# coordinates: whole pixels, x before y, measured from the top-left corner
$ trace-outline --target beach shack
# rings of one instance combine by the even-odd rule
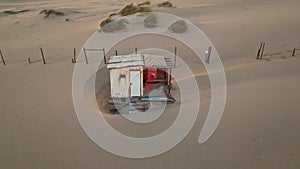
[[[110,94],[110,98],[115,100],[120,99],[132,99],[134,98],[142,100],[149,100],[149,91],[156,89],[157,86],[171,86],[171,69],[174,64],[171,58],[166,58],[168,57],[146,54],[132,54],[128,55],[110,56],[107,62],[107,69],[109,70],[110,78],[110,87],[111,89]],[[170,95],[170,93],[166,91],[166,96]]]
[[[132,54],[134,55],[117,56],[113,56],[109,59],[107,67],[109,71],[110,75],[111,95],[112,98],[123,98],[138,97],[142,97],[143,95],[143,69],[145,64],[144,61],[143,56],[139,54]]]

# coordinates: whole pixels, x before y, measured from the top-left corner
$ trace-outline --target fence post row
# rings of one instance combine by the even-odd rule
[[[88,65],[88,62],[87,53],[85,52],[90,51],[102,51],[103,52],[104,62],[106,65],[107,63],[106,57],[105,48],[99,49],[89,49],[83,48],[83,50],[86,62]],[[116,53],[117,55],[117,50]]]
[[[105,50],[105,48],[101,49],[89,49],[83,48],[84,55],[86,63],[86,64],[90,63],[88,61],[87,53],[85,52],[90,51],[103,51],[104,63],[107,64],[107,60]],[[263,58],[263,57],[266,44],[267,43],[261,42],[257,54],[256,59],[258,60],[262,60]],[[212,47],[209,47],[207,51],[205,51],[206,57],[206,61],[209,65],[210,62]],[[41,57],[42,57],[43,64],[46,64],[46,60],[43,48],[40,48]],[[176,67],[177,55],[177,47],[175,47],[174,50],[174,67]],[[72,63],[76,63],[77,62],[76,55],[76,48],[73,49],[73,54]],[[0,55],[3,65],[6,65],[5,59],[1,49],[0,50]],[[300,49],[293,48],[292,52],[292,56],[295,57],[296,55],[296,51]],[[31,64],[32,62],[30,57],[28,57],[28,63]],[[115,53],[116,57],[118,55],[118,51],[116,50],[115,49]],[[136,55],[138,50],[136,47],[135,50]]]

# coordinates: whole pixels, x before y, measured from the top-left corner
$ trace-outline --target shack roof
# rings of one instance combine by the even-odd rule
[[[107,69],[118,68],[129,67],[140,66],[144,66],[144,62],[143,57],[141,54],[133,54],[129,55],[112,56],[108,61]]]
[[[163,56],[156,55],[144,54],[145,62],[145,67],[151,67],[164,68],[168,67],[167,63],[166,62],[166,58]]]
[[[139,66],[148,67],[165,68],[172,67],[173,63],[171,62],[171,58],[169,58],[162,56],[146,54],[129,54],[131,55],[126,55],[112,56],[109,58],[107,68],[110,69],[117,68],[130,67],[134,67]]]

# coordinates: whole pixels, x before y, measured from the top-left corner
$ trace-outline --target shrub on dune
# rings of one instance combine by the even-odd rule
[[[124,16],[132,15],[137,13],[141,13],[152,12],[151,8],[147,6],[143,6],[151,3],[148,1],[138,5],[131,4],[127,5],[118,13],[114,13],[110,14],[108,18],[104,19],[100,24],[100,27],[102,27],[115,20],[112,18],[116,18]]]
[[[148,16],[144,21],[144,23],[145,27],[150,28],[158,27],[157,26],[157,17],[154,15],[152,14]]]
[[[44,9],[46,10],[42,10],[40,13],[40,14],[44,14],[44,18],[48,18],[52,15],[57,16],[65,16],[66,14],[64,12],[52,9]]]
[[[107,18],[102,21],[101,20],[100,27],[102,27],[107,24],[113,21],[114,20],[110,17]]]
[[[150,1],[146,1],[146,2],[141,3],[136,6],[140,6],[151,5],[151,2]]]
[[[137,13],[149,12],[153,11],[148,7],[136,6],[132,4],[128,4],[130,5],[126,5],[119,13],[121,16],[125,16],[130,15]]]
[[[186,32],[188,28],[186,22],[184,20],[180,20],[176,22],[171,25],[171,26],[167,29],[173,33],[184,33]]]
[[[171,2],[167,1],[163,2],[157,5],[160,7],[173,7],[173,4]]]
[[[101,27],[101,29],[103,32],[110,33],[121,32],[126,30],[128,22],[126,19],[115,19],[117,20],[113,20],[110,22]]]

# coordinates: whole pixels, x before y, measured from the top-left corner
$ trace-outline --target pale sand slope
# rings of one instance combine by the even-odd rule
[[[228,85],[228,97],[223,119],[214,135],[203,146],[197,143],[199,133],[205,119],[210,100],[209,85],[204,71],[196,67],[202,67],[198,61],[190,61],[190,65],[195,69],[198,83],[201,84],[201,111],[195,126],[185,140],[172,150],[160,156],[148,159],[136,160],[120,158],[104,151],[93,143],[83,131],[76,117],[73,106],[71,88],[73,66],[70,62],[73,47],[79,49],[91,34],[96,31],[100,19],[106,16],[112,11],[116,11],[129,1],[81,1],[32,1],[25,3],[1,1],[0,10],[12,10],[30,9],[34,11],[15,15],[0,15],[0,45],[8,65],[0,67],[1,86],[0,91],[0,168],[120,168],[252,168],[300,168],[300,140],[299,131],[300,109],[299,105],[300,95],[300,67],[299,53],[295,59],[290,57],[289,49],[296,47],[300,48],[300,37],[299,8],[300,2],[296,0],[282,1],[247,1],[227,0],[201,1],[193,0],[183,1],[175,0],[175,4],[187,8],[170,9],[161,9],[188,19],[197,25],[211,38],[220,54],[226,70]],[[139,130],[139,126],[135,128],[128,126],[128,122],[119,116],[106,116],[112,125],[131,135],[138,135],[145,132],[152,134],[160,130],[172,122],[173,116],[167,115],[154,126],[150,124]],[[44,19],[38,14],[41,9],[62,8],[70,12],[70,15],[56,18]],[[261,41],[267,42],[266,51],[272,61],[254,61],[258,46]],[[44,47],[48,64],[43,66],[40,61],[31,65],[27,65],[27,57],[31,57],[35,61],[40,59],[38,50],[40,46]],[[69,18],[72,22],[65,22],[64,18]],[[180,51],[183,57],[186,51]]]

